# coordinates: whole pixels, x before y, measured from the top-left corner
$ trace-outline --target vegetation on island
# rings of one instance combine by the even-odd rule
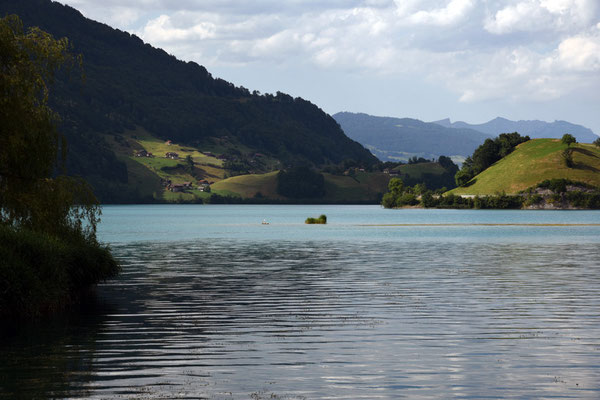
[[[48,105],[49,92],[56,73],[65,73],[68,68],[78,65],[78,58],[71,55],[67,38],[57,40],[37,27],[25,30],[18,16],[11,15],[0,19],[0,47],[2,55],[0,59],[0,202],[0,315],[18,317],[36,316],[59,310],[75,300],[79,292],[100,281],[117,274],[119,269],[108,248],[98,243],[95,232],[101,211],[89,185],[83,180],[65,175],[66,139],[57,129],[58,116]]]
[[[453,189],[448,194],[471,196],[488,196],[498,193],[517,194],[546,180],[559,179],[568,179],[575,182],[581,182],[594,187],[600,187],[600,148],[592,144],[580,143],[571,144],[570,148],[572,152],[573,166],[568,168],[561,154],[568,148],[560,139],[533,139],[517,146],[514,151],[474,177],[467,185]]]
[[[506,196],[494,196],[499,198],[497,199],[485,197],[478,199],[476,204],[470,199],[452,195],[444,195],[445,189],[433,191],[428,189],[425,184],[417,184],[413,186],[408,186],[399,178],[392,178],[389,183],[388,192],[383,196],[382,205],[386,208],[420,207],[427,208],[519,208],[515,201]]]
[[[578,182],[567,179],[550,179],[539,183],[535,187],[529,188],[520,194],[524,199],[523,208],[547,208],[566,209],[570,208],[579,209],[600,209],[600,188],[588,184],[584,182]]]
[[[326,215],[322,214],[317,218],[310,217],[305,220],[305,224],[325,224],[327,223],[327,219]]]
[[[382,205],[386,208],[418,207],[427,208],[462,209],[519,209],[523,208],[534,209],[600,209],[600,189],[581,182],[576,182],[566,179],[553,179],[544,181],[517,194],[498,193],[490,195],[482,195],[466,196],[456,195],[450,192],[445,194],[428,190],[425,185],[404,186],[402,181],[396,177],[390,181],[389,192],[384,195]]]
[[[461,169],[455,175],[456,186],[466,186],[475,176],[483,171],[499,160],[511,153],[516,146],[531,139],[527,136],[523,137],[516,132],[501,134],[494,139],[488,139],[474,151],[473,155],[467,158],[463,164]]]

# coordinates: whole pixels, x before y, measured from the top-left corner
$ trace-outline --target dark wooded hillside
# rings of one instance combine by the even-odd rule
[[[351,158],[369,165],[377,159],[359,144],[347,138],[334,119],[310,102],[281,93],[261,95],[212,76],[204,67],[192,62],[183,62],[161,50],[144,43],[136,36],[87,19],[73,8],[46,0],[3,0],[0,4],[0,15],[15,14],[20,16],[26,26],[38,26],[58,38],[67,37],[73,45],[72,52],[82,54],[85,80],[81,80],[76,71],[58,78],[50,104],[63,118],[61,129],[66,135],[70,148],[68,163],[69,173],[82,175],[91,182],[103,201],[135,201],[135,195],[127,185],[127,166],[118,160],[101,135],[141,127],[157,137],[195,146],[203,146],[217,143],[232,147],[243,146],[279,159],[283,165],[307,164],[321,166]]]

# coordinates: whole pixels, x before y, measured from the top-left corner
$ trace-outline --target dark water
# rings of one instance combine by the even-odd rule
[[[429,240],[409,240],[410,230],[403,229],[400,237],[372,240],[368,229],[331,226],[326,229],[355,230],[336,239],[313,230],[310,235],[290,233],[291,238],[239,237],[166,241],[115,241],[112,248],[123,264],[123,273],[117,280],[99,286],[96,299],[86,306],[86,312],[41,325],[16,328],[17,333],[5,338],[0,348],[0,393],[2,398],[53,398],[134,399],[151,398],[263,399],[528,398],[600,398],[600,255],[597,235],[577,232],[588,240],[573,240],[563,228],[550,227],[543,231],[549,240],[508,240],[504,228],[490,228],[483,241],[460,229],[443,240],[431,231]],[[205,234],[215,236],[215,228]]]

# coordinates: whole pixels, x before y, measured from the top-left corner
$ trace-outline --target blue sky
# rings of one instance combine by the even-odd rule
[[[565,120],[587,126],[600,135],[600,0],[253,0],[60,0],[80,10],[87,17],[136,34],[145,41],[182,59],[204,65],[212,74],[252,90],[267,92],[281,91],[310,100],[331,114],[341,111],[364,112],[375,115],[416,118],[431,121],[447,117],[472,123],[484,122],[497,116],[515,119]]]

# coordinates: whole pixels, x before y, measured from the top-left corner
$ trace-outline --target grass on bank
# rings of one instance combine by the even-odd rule
[[[473,178],[468,186],[456,188],[446,193],[457,195],[491,195],[499,193],[515,194],[546,180],[557,179],[566,179],[585,183],[596,187],[600,186],[600,149],[594,145],[580,143],[571,145],[574,166],[570,168],[566,166],[561,154],[567,147],[558,139],[534,139],[519,145],[513,152]]]

